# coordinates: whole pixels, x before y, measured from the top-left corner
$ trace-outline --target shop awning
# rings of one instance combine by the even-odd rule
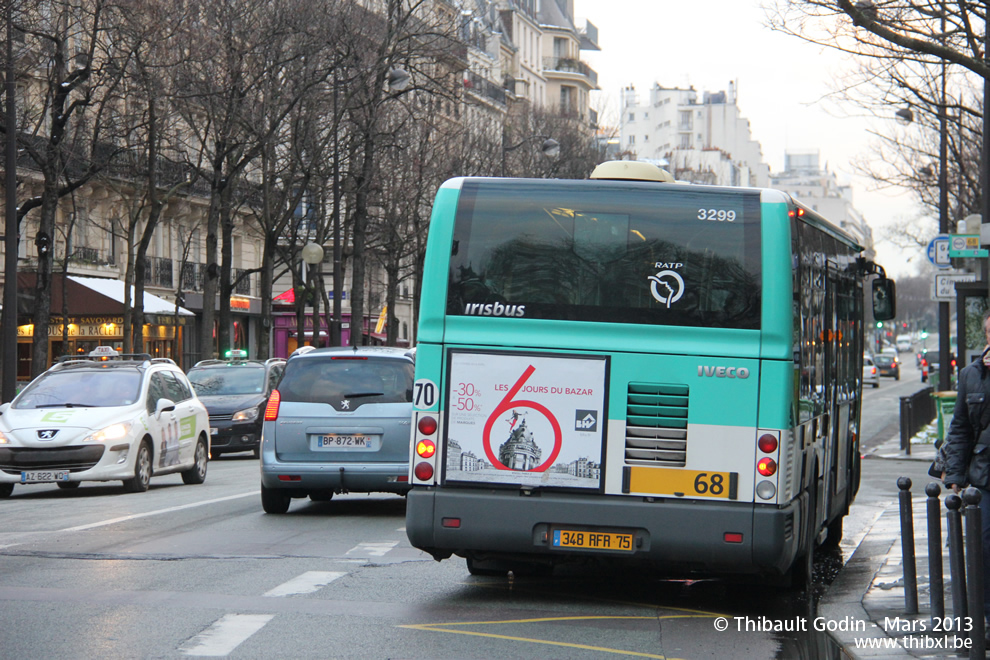
[[[60,274],[54,274],[52,278],[50,311],[53,316],[61,316],[63,309],[63,289],[69,317],[88,316],[123,316],[124,281],[115,279],[69,276],[65,278]],[[176,312],[175,304],[145,291],[143,301],[145,322],[153,324],[170,324]],[[20,273],[18,277],[18,311],[21,318],[30,317],[34,308],[33,292],[36,280],[36,273]],[[195,316],[190,310],[179,306],[178,313],[180,323]],[[134,289],[132,285],[131,294],[133,301]]]
[[[289,304],[294,304],[295,300],[294,289],[291,288],[286,291],[273,298],[272,301],[274,303]]]

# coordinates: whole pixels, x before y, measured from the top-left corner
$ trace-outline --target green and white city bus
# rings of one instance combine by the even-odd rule
[[[604,163],[589,180],[455,178],[439,188],[432,213],[421,299],[406,528],[411,544],[442,560],[454,554],[465,557],[473,574],[530,569],[588,557],[645,562],[672,575],[748,574],[807,584],[816,544],[837,543],[860,478],[859,426],[862,390],[864,279],[877,272],[872,297],[876,319],[893,317],[893,285],[853,239],[782,191],[673,183],[667,173],[644,163]]]

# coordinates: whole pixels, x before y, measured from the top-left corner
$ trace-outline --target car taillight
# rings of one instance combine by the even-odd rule
[[[778,446],[777,438],[773,435],[769,434],[764,434],[759,437],[758,446],[761,452],[769,454],[775,452]]]
[[[764,457],[757,463],[757,469],[760,475],[768,477],[775,474],[777,467],[776,463],[772,458]]]
[[[433,466],[426,462],[421,462],[415,466],[414,473],[416,478],[421,481],[425,481],[429,480],[433,477],[434,471]]]
[[[266,405],[264,416],[264,421],[276,421],[278,416],[280,401],[280,394],[278,390],[273,390]]]
[[[420,439],[416,446],[416,453],[419,457],[426,458],[432,458],[436,452],[436,445],[432,440],[426,439]]]

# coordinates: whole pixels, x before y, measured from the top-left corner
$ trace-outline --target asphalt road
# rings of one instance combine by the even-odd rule
[[[341,495],[326,504],[295,500],[288,515],[265,515],[260,508],[258,461],[234,455],[211,463],[205,485],[187,486],[176,476],[154,479],[148,493],[125,494],[117,483],[61,491],[50,485],[17,486],[12,497],[0,503],[0,656],[7,658],[165,658],[221,656],[236,658],[603,658],[607,657],[688,658],[813,658],[838,656],[825,634],[812,631],[785,633],[738,630],[736,617],[814,618],[815,599],[794,596],[775,588],[710,581],[672,581],[630,572],[609,574],[582,566],[547,579],[470,577],[461,559],[438,562],[410,547],[404,532],[404,499],[392,496]],[[877,512],[896,498],[895,477],[923,465],[867,459],[860,497],[846,524],[846,538],[839,553],[822,558],[815,567],[820,582],[828,582]],[[900,388],[914,392],[921,384],[903,376],[900,382],[889,380],[865,395],[872,425],[883,430],[895,421]],[[714,629],[719,615],[732,623],[728,631]],[[864,445],[877,441],[868,431],[864,420]]]

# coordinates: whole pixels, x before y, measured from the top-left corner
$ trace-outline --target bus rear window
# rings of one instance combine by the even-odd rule
[[[759,329],[761,292],[760,191],[704,188],[684,185],[609,181],[506,180],[466,180],[458,204],[449,276],[447,314],[455,315]]]

